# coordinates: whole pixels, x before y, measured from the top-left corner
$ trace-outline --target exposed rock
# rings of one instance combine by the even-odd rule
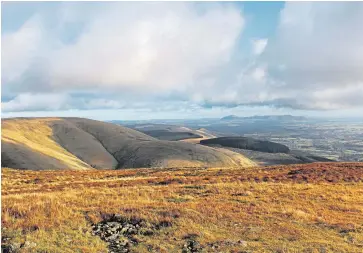
[[[21,243],[14,243],[16,242],[9,244],[2,244],[1,247],[2,253],[14,253],[19,251],[21,247]]]
[[[139,235],[144,236],[152,236],[156,230],[173,225],[169,222],[165,222],[163,221],[157,224],[153,224],[149,223],[144,220],[137,218],[133,218],[129,219],[118,214],[111,215],[105,214],[103,216],[104,220],[96,224],[92,225],[92,230],[93,235],[97,235],[104,241],[108,243],[108,248],[110,253],[112,252],[117,253],[131,252],[131,247],[139,243],[138,239],[133,236]]]
[[[187,240],[187,241],[183,246],[182,253],[187,253],[202,252],[202,248],[200,244],[195,240],[189,239],[191,240]]]
[[[198,235],[196,234],[189,234],[185,236],[182,238],[187,240],[186,241],[183,246],[182,251],[182,253],[189,253],[202,252],[202,248],[203,249],[199,242],[197,240]]]
[[[5,243],[1,245],[1,252],[4,253],[14,253],[18,252],[22,249],[29,249],[34,248],[38,245],[34,242],[26,241],[24,243],[14,242],[9,244],[5,244]],[[2,240],[3,242],[7,240],[3,238]]]

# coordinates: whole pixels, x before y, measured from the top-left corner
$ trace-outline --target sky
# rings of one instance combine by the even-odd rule
[[[72,116],[106,120],[218,118],[231,114],[241,116],[285,114],[321,117],[363,117],[363,2],[357,2],[29,2],[2,2],[1,61],[1,81],[2,117]]]

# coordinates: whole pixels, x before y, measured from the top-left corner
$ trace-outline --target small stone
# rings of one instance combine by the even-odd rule
[[[118,236],[118,234],[114,234],[112,235],[108,238],[108,239],[112,241],[117,240]]]
[[[129,234],[136,234],[137,232],[137,230],[132,228],[131,227],[128,231]]]
[[[11,247],[12,249],[17,250],[21,248],[21,243],[16,243],[16,242],[12,244]]]
[[[128,241],[126,240],[122,240],[124,241],[118,243],[122,246],[127,246],[128,245]]]
[[[118,221],[122,221],[122,216],[119,214],[115,214],[113,218],[114,220]]]
[[[38,245],[34,242],[26,241],[25,242],[23,246],[25,248],[33,248],[37,246]]]
[[[247,242],[242,240],[239,240],[238,242],[241,246],[246,247],[247,247]]]
[[[123,234],[127,233],[128,229],[129,228],[126,227],[122,228],[121,233],[122,234]]]

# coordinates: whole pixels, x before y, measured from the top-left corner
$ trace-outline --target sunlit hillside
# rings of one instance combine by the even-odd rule
[[[27,149],[30,152],[38,153],[45,156],[52,158],[65,166],[63,168],[84,169],[88,169],[90,166],[69,152],[56,142],[53,137],[53,130],[49,124],[60,119],[54,118],[40,118],[38,119],[21,119],[3,120],[2,125],[2,130],[1,139],[5,144],[12,144],[19,145],[23,148]]]
[[[29,171],[2,169],[2,243],[4,249],[15,249],[19,252],[286,252],[363,252],[363,163],[315,163],[314,164],[281,166],[258,168],[220,168],[140,169],[125,170],[49,171]]]
[[[205,166],[209,167],[224,166],[241,166],[246,167],[255,166],[256,164],[241,154],[228,150],[218,149],[190,143],[160,140],[135,130],[115,124],[81,118],[34,118],[28,119],[15,118],[3,120],[2,125],[2,167],[38,170],[55,169],[64,169],[79,170],[96,168],[97,169],[109,169],[155,167],[194,167]]]

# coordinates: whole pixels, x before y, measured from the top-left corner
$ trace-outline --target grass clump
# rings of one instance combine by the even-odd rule
[[[146,169],[90,171],[21,171],[2,168],[2,233],[4,245],[19,245],[19,252],[107,252],[108,244],[97,236],[92,235],[92,225],[103,221],[108,214],[118,214],[127,219],[138,218],[152,224],[152,231],[143,229],[135,236],[138,242],[131,248],[133,252],[181,252],[189,247],[194,247],[207,252],[319,252],[363,252],[363,199],[362,164],[339,164],[337,163],[288,166],[277,166],[257,169],[221,168],[202,169],[196,168],[166,170],[162,169]],[[301,168],[307,180],[290,177],[289,171]],[[265,182],[254,179],[267,177],[272,180]],[[325,169],[330,176],[318,174]],[[328,181],[331,176],[335,178],[334,182]],[[171,182],[164,185],[158,182]]]

